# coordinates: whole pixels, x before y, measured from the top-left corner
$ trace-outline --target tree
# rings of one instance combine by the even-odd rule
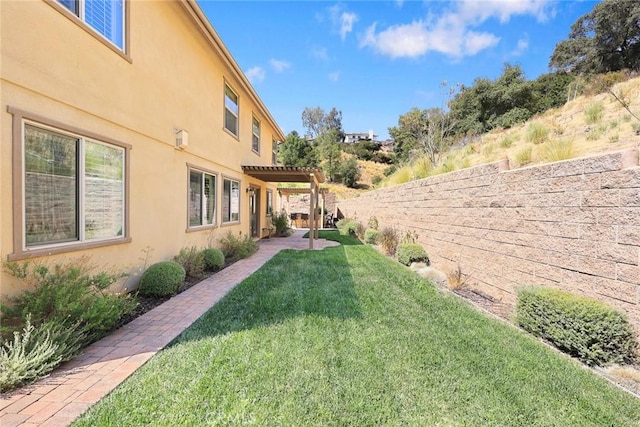
[[[405,161],[410,160],[413,152],[425,153],[428,157],[433,167],[437,166],[441,156],[445,150],[450,146],[451,140],[452,123],[450,119],[449,114],[440,108],[433,108],[421,110],[417,108],[413,109],[401,116],[398,121],[398,126],[389,128],[389,133],[394,140],[396,144],[394,148],[398,160]]]
[[[316,151],[310,142],[305,139],[300,137],[296,131],[291,131],[287,136],[284,144],[280,145],[278,155],[281,163],[286,166],[307,167],[316,167],[318,163]]]
[[[346,186],[350,188],[355,188],[357,181],[360,177],[360,170],[357,161],[354,157],[350,157],[349,159],[341,163],[338,169],[338,173],[340,177],[341,182]]]
[[[342,151],[340,145],[338,132],[334,129],[319,136],[316,141],[316,144],[323,171],[327,176],[330,182],[335,182],[341,162]]]
[[[310,108],[312,107],[306,107],[302,114],[302,121],[303,125],[307,130],[306,136],[311,139],[315,139],[324,134],[332,130],[336,131],[340,140],[344,139],[344,133],[342,127],[342,113],[334,107],[327,115],[321,107]]]
[[[627,69],[636,70],[640,69],[640,2],[632,0],[605,0],[596,5],[592,11],[582,16],[572,25],[569,38],[558,43],[550,59],[549,67],[556,70],[573,71],[580,73],[602,73]]]

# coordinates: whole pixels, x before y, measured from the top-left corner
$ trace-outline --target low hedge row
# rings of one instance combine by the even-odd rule
[[[581,360],[588,365],[602,365],[616,363],[631,362],[635,360],[637,345],[632,328],[624,314],[599,301],[556,289],[541,287],[528,287],[519,289],[516,310],[516,321],[525,330],[550,342],[561,350]]]

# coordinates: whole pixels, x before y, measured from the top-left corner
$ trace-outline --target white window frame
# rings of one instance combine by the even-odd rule
[[[235,224],[240,222],[240,195],[241,181],[227,177],[223,177],[222,182],[222,204],[223,208],[222,213],[222,224]],[[227,196],[225,182],[230,182],[228,199],[229,197],[228,211],[224,209],[224,201]],[[237,188],[236,191],[237,195],[234,196],[234,182]],[[236,220],[232,215],[237,215]],[[234,207],[234,200],[236,204]]]
[[[261,123],[259,119],[254,115],[252,119],[252,151],[258,154],[260,153],[261,137]]]
[[[61,0],[49,0],[57,5],[76,18],[98,35],[111,46],[124,53],[127,49],[127,6],[126,4],[128,0],[120,0],[121,4],[120,16],[121,22],[119,22],[120,32],[118,35],[121,40],[121,45],[113,40],[119,37],[110,37],[88,21],[86,15],[86,0],[73,0],[71,1],[77,5],[77,10],[71,8]]]
[[[268,216],[272,216],[273,214],[273,191],[267,188],[266,193],[266,215]]]
[[[218,176],[216,173],[190,165],[188,165],[188,186],[187,193],[188,197],[187,206],[187,230],[189,231],[199,229],[214,228],[217,224],[217,217],[218,213],[217,209],[218,197]],[[200,224],[196,225],[191,224],[191,174],[194,173],[200,174],[201,180],[201,188],[200,219],[201,217]],[[213,197],[214,197],[212,218],[210,223],[203,223],[206,216],[206,204],[201,202],[204,198],[205,178],[207,176],[212,177],[214,182]]]
[[[224,114],[223,121],[224,129],[230,133],[237,138],[239,137],[239,97],[235,90],[233,90],[229,84],[225,82],[224,87]],[[229,129],[227,122],[227,112],[235,117],[235,129]],[[236,111],[235,112],[228,107],[227,101],[235,106]],[[227,93],[227,91],[231,92],[235,97],[235,102]]]

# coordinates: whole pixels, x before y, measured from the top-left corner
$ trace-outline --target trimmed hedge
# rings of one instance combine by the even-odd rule
[[[633,331],[624,314],[599,301],[552,288],[536,287],[527,287],[519,290],[516,308],[516,321],[525,330],[550,342],[561,350],[581,360],[588,365],[601,365],[615,363],[634,362],[637,345]]]
[[[407,266],[415,262],[424,262],[427,266],[431,264],[427,254],[422,245],[415,243],[400,243],[397,247],[396,254],[398,261],[403,264]]]
[[[208,271],[217,271],[223,268],[225,263],[225,257],[221,250],[216,248],[207,248],[202,251],[204,256],[205,266]]]
[[[140,281],[139,294],[144,296],[157,297],[163,297],[175,295],[178,291],[180,287],[184,282],[186,275],[185,269],[178,263],[174,261],[165,261],[154,264],[147,269],[143,274]]]

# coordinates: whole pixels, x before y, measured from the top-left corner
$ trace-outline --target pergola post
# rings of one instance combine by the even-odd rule
[[[316,179],[313,173],[310,176],[310,187],[311,191],[310,196],[310,211],[309,218],[310,222],[309,235],[309,249],[313,249],[313,243],[315,238],[317,237],[315,233],[315,213],[316,209],[315,208],[316,202],[315,204],[316,196]]]

